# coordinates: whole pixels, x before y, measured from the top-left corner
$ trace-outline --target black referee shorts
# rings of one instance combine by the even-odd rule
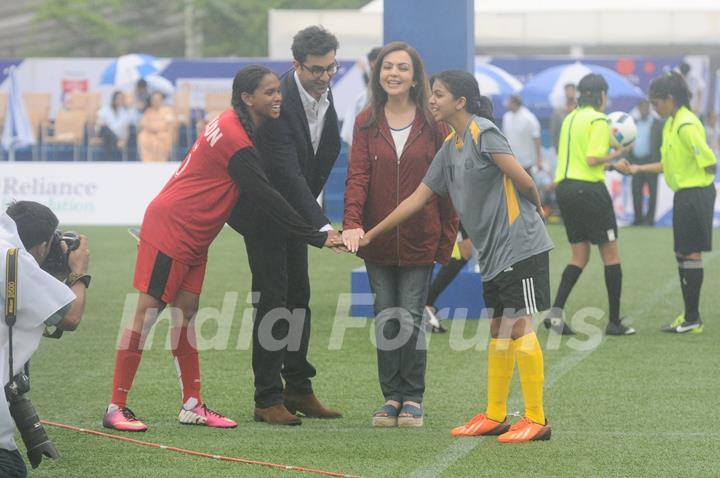
[[[531,315],[550,308],[549,253],[543,252],[523,260],[515,264],[488,281],[483,282],[483,296],[486,308],[490,310],[493,318],[503,316],[507,317]]]
[[[716,195],[715,184],[704,187],[681,189],[675,193],[673,201],[673,219],[674,251],[683,255],[687,255],[692,253],[712,250],[712,238],[714,207]]]
[[[611,198],[603,182],[593,182],[565,179],[558,184],[556,191],[556,196],[566,230],[567,238],[570,243],[590,242],[594,244],[601,244],[616,240],[618,236],[618,228]]]

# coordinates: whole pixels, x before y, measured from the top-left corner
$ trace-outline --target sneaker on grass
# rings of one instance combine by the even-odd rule
[[[210,427],[223,428],[233,428],[237,426],[236,422],[208,408],[204,403],[189,410],[182,408],[178,418],[181,424],[202,425]]]
[[[128,407],[120,407],[112,403],[107,409],[103,419],[103,427],[120,431],[137,432],[143,432],[147,430],[147,426],[142,422],[136,418],[135,414]]]
[[[699,319],[693,322],[689,322],[685,320],[684,314],[681,314],[670,324],[664,326],[660,329],[664,332],[681,334],[686,333],[697,334],[702,333],[704,329],[704,325],[703,321]]]

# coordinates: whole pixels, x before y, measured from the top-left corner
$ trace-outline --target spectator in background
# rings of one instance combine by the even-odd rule
[[[503,115],[502,126],[503,133],[506,137],[517,160],[527,173],[532,175],[531,170],[535,165],[538,170],[542,168],[541,144],[540,139],[540,124],[536,116],[528,109],[522,105],[522,100],[518,95],[513,95],[508,98],[507,105],[508,111]]]
[[[168,106],[164,104],[164,95],[158,91],[150,95],[149,106],[143,114],[138,127],[139,130],[137,140],[140,159],[144,162],[164,162],[169,160],[172,147],[173,137],[176,120],[173,110]]]
[[[699,75],[692,72],[691,66],[687,62],[683,62],[679,67],[680,72],[687,85],[690,92],[690,108],[701,120],[704,113],[704,94],[706,86],[703,78]]]
[[[370,86],[369,79],[372,76],[374,64],[382,47],[374,47],[367,55],[367,70],[363,74],[366,88],[362,90],[351,104],[345,114],[340,134],[341,139],[351,147],[352,144],[353,131],[356,117],[365,107],[368,103]],[[350,159],[351,150],[348,147],[348,163]]]
[[[660,161],[662,138],[663,121],[650,111],[650,102],[644,98],[637,106],[638,115],[635,119],[637,130],[637,135],[628,159],[633,164],[642,164],[655,163]],[[658,175],[651,172],[635,174],[632,179],[632,188],[634,212],[634,220],[633,225],[646,225],[653,226],[654,222],[657,192]],[[643,190],[646,184],[649,190],[649,202],[647,214],[643,216]]]
[[[129,131],[129,127],[132,121],[132,113],[126,106],[124,93],[120,91],[115,91],[112,96],[111,103],[102,107],[97,113],[96,132],[103,141],[103,160],[110,161],[117,159],[117,153],[126,149]]]
[[[138,119],[142,115],[147,108],[149,104],[150,97],[150,93],[147,81],[142,78],[137,81],[134,93],[134,105],[137,112]]]
[[[577,96],[576,85],[572,83],[568,83],[564,86],[565,98],[565,105],[555,110],[550,121],[550,131],[554,147],[556,152],[558,151],[558,145],[562,124],[566,116],[576,108],[577,104]]]
[[[706,128],[707,142],[711,149],[715,152],[716,156],[720,155],[720,122],[718,122],[718,113],[715,111],[710,111],[708,114],[707,121],[705,126]]]

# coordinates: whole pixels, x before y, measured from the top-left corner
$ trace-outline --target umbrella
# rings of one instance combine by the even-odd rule
[[[144,77],[147,83],[149,92],[160,92],[166,96],[170,96],[174,94],[175,88],[172,82],[164,77],[154,74]]]
[[[500,68],[490,64],[485,63],[483,64],[476,64],[475,69],[475,77],[479,86],[481,94],[488,96],[508,96],[516,93],[522,89],[522,83],[509,73]]]
[[[9,151],[9,160],[14,162],[14,157],[15,149],[35,144],[35,138],[22,98],[17,82],[15,67],[10,67],[8,79],[9,83],[9,91],[6,118],[2,138],[2,144],[5,149]]]
[[[143,54],[127,54],[119,57],[115,60],[102,72],[101,77],[100,84],[111,85],[118,87],[123,87],[131,85],[137,82],[137,80],[158,72],[158,63],[156,58],[152,56]]]
[[[603,75],[609,86],[608,95],[614,106],[630,110],[644,95],[642,91],[617,72],[601,66],[576,62],[576,63],[561,65],[549,68],[539,73],[526,83],[522,91],[522,95],[524,102],[529,108],[538,110],[559,108],[564,105],[564,86],[569,83],[577,84],[586,74],[593,73]]]

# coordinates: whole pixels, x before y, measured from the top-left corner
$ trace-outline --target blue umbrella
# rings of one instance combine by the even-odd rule
[[[173,83],[166,78],[155,74],[153,74],[145,77],[148,87],[148,91],[152,93],[159,92],[166,96],[171,96],[175,91]]]
[[[15,149],[35,144],[35,137],[23,102],[21,93],[17,83],[15,67],[10,67],[8,78],[9,84],[9,90],[7,110],[5,124],[2,137],[2,144],[5,149],[9,151],[9,160],[14,161]]]
[[[612,107],[629,110],[644,96],[643,92],[621,75],[611,69],[596,65],[577,62],[570,64],[562,65],[549,68],[539,73],[526,83],[521,93],[525,104],[530,108],[536,110],[545,110],[557,108],[564,106],[564,86],[569,83],[577,85],[581,78],[590,73],[601,74],[609,84],[608,94]]]
[[[119,57],[115,60],[102,72],[101,77],[100,84],[111,85],[118,87],[122,87],[131,85],[137,82],[137,80],[158,72],[158,63],[156,58],[152,56],[143,54],[127,54]]]
[[[481,64],[476,64],[475,69],[475,77],[478,82],[481,94],[487,96],[498,96],[505,97],[516,93],[522,89],[522,83],[509,73],[499,67],[486,63]]]

